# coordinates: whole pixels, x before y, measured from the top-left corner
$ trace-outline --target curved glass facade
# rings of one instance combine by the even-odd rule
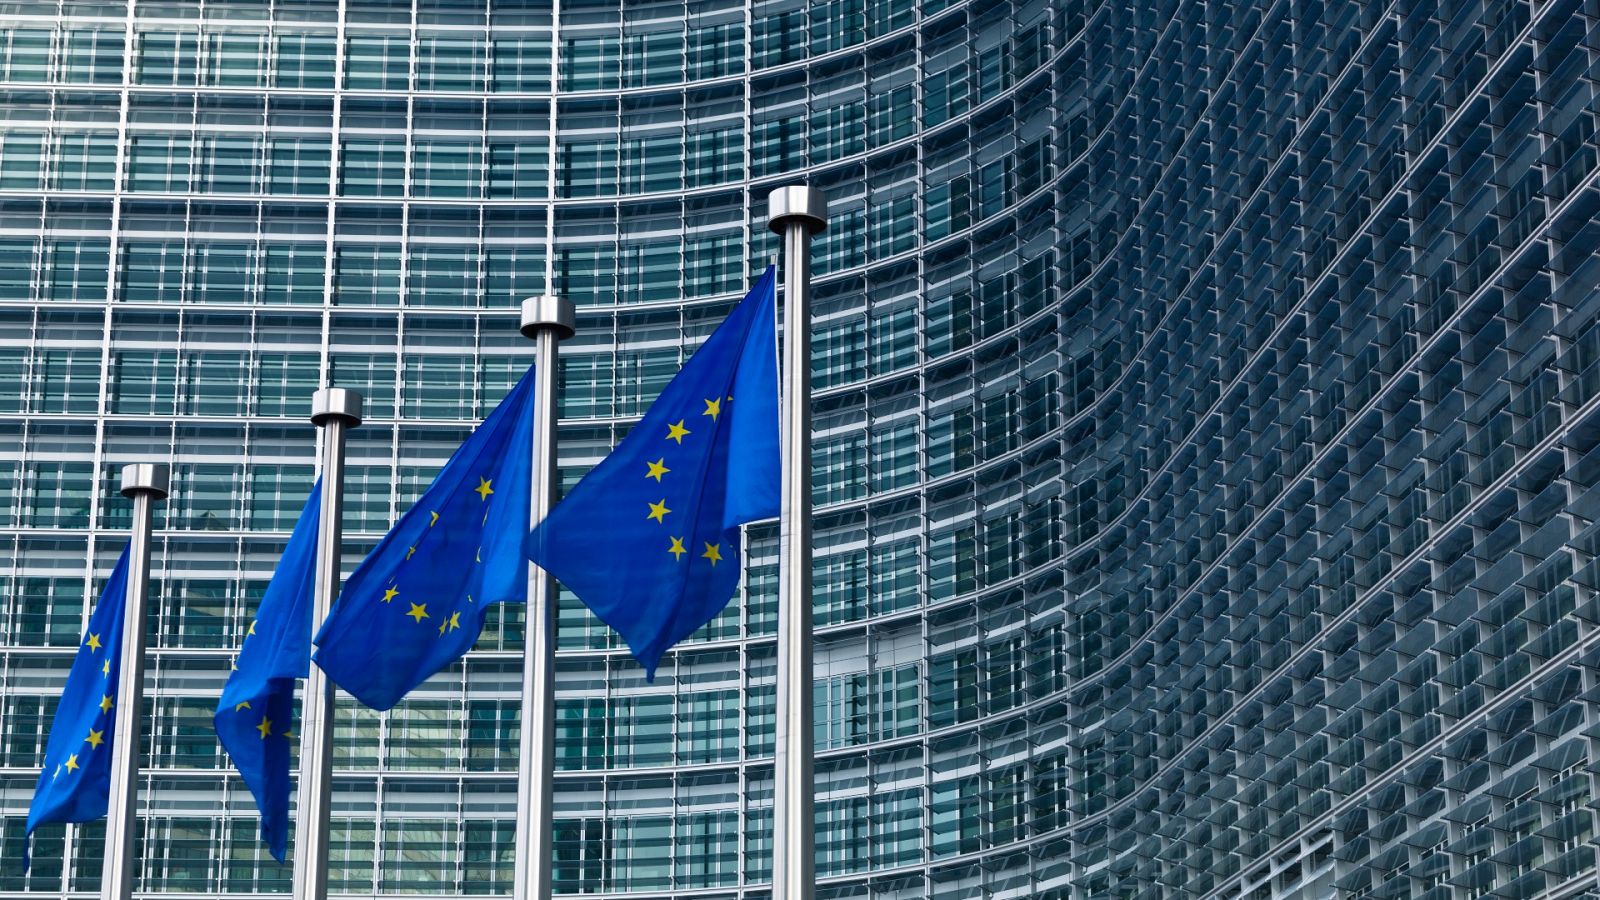
[[[579,304],[579,336],[563,345],[561,467],[567,486],[603,456],[778,249],[763,220],[768,189],[803,177],[830,196],[830,230],[817,241],[814,316],[819,898],[1570,897],[1595,885],[1595,774],[1600,768],[1600,221],[1600,15],[1579,0],[1331,3],[888,0],[563,0],[8,0],[0,4],[0,851],[15,861],[50,713],[93,597],[121,547],[128,509],[111,484],[121,463],[164,456],[174,465],[172,499],[158,509],[141,890],[157,894],[285,892],[290,874],[263,853],[253,803],[215,744],[209,711],[314,472],[308,395],[322,382],[362,390],[369,418],[350,438],[346,560],[353,566],[529,361],[514,311],[520,297],[553,290]],[[724,615],[665,660],[655,684],[569,595],[561,621],[556,876],[562,894],[734,900],[770,894],[776,528],[750,528],[747,582]],[[453,896],[510,892],[521,619],[509,609],[468,657],[387,716],[340,706],[332,877],[336,893]],[[43,829],[29,875],[0,865],[0,893],[70,897],[98,889],[103,827]]]

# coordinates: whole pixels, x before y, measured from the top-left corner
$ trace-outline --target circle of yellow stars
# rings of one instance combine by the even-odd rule
[[[407,611],[403,614],[419,624],[434,617],[428,610],[426,603],[414,603],[407,601]],[[471,489],[485,505],[495,492],[491,479],[479,475],[477,486]],[[440,622],[437,631],[440,636],[461,628],[460,611],[454,611]],[[391,603],[401,592],[396,583],[391,583],[380,598],[383,603]],[[430,510],[429,530],[440,522],[440,513],[436,510]],[[474,562],[482,564],[481,546],[474,553]],[[417,546],[411,546],[405,556],[408,561],[416,551]],[[468,602],[474,602],[471,594],[466,594]],[[484,515],[485,523],[487,519],[487,510]]]
[[[56,766],[52,776],[53,780],[59,778],[63,772],[72,775],[84,767],[79,761],[79,753],[96,751],[105,744],[107,727],[95,728],[92,724],[82,743],[89,744],[89,750],[69,754],[65,760]],[[80,653],[86,650],[91,657],[106,648],[99,633],[90,632],[85,638]],[[98,704],[102,716],[108,715],[114,707],[113,695],[109,693],[102,693],[102,698]],[[109,655],[102,663],[101,668],[102,676],[109,679],[111,666]]]
[[[666,464],[664,455],[654,461],[646,460],[647,471],[643,476],[661,485],[664,476],[672,471]],[[665,525],[667,516],[674,511],[666,506],[665,497],[658,501],[647,503],[646,519]],[[676,422],[668,424],[666,438],[681,447],[685,438],[694,432],[686,427],[686,419],[680,419]],[[678,562],[691,552],[684,544],[686,536],[676,536],[669,534],[669,546],[666,551]],[[697,556],[708,560],[712,566],[723,560],[721,543],[703,542],[704,550]],[[715,423],[720,415],[724,397],[704,399],[705,408],[701,415],[710,417]]]
[[[261,740],[265,741],[269,737],[273,735],[274,721],[263,712],[256,725],[252,726],[258,733]],[[252,709],[250,701],[246,700],[238,703],[234,706],[234,711],[238,712]],[[253,619],[249,624],[245,637],[245,641],[256,634],[256,623]],[[283,738],[292,740],[294,736],[292,729],[285,729],[277,734]],[[236,657],[231,669],[237,671],[238,667]]]

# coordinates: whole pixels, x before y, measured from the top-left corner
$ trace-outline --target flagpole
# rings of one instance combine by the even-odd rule
[[[782,382],[782,461],[777,656],[773,900],[812,900],[815,888],[811,482],[810,351],[810,239],[827,227],[826,199],[820,191],[803,184],[774,189],[769,195],[769,227],[784,238],[784,328]]]
[[[169,471],[165,464],[140,463],[123,466],[121,477],[121,493],[132,500],[133,507],[121,653],[116,694],[108,809],[101,900],[129,900],[138,866],[134,856],[133,838],[136,828],[136,801],[145,651],[146,615],[151,548],[152,504],[168,495]]]
[[[553,776],[555,751],[554,664],[558,622],[553,581],[541,567],[528,565],[526,630],[522,684],[523,711],[519,743],[518,787],[513,900],[548,900],[552,897],[553,827]],[[557,474],[556,438],[558,358],[558,342],[575,334],[575,310],[572,301],[545,294],[522,301],[520,333],[534,341],[534,401],[530,488],[530,530],[544,520],[553,501]]]
[[[296,814],[296,844],[293,854],[293,888],[295,900],[323,900],[327,897],[334,709],[333,684],[318,666],[310,665],[302,698],[300,768]],[[340,588],[342,536],[342,503],[346,432],[361,423],[362,395],[357,391],[341,388],[321,388],[313,395],[310,421],[323,430],[322,482],[311,628],[313,636],[328,615]]]

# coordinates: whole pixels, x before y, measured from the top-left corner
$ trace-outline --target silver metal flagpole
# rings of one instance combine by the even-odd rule
[[[769,194],[769,227],[784,237],[784,328],[782,382],[782,468],[777,653],[773,900],[812,900],[815,890],[812,581],[810,364],[810,239],[827,228],[826,200],[820,191],[806,185],[780,187]]]
[[[523,710],[519,744],[518,792],[513,900],[549,900],[552,895],[553,829],[553,776],[555,749],[554,664],[558,622],[553,581],[543,569],[530,563],[528,569],[526,631],[522,685]],[[535,342],[535,392],[530,485],[530,529],[543,521],[552,503],[557,475],[556,436],[558,343],[575,334],[575,308],[570,300],[544,294],[524,300],[521,309],[521,333]]]
[[[327,897],[334,709],[334,685],[316,664],[309,667],[302,703],[300,767],[296,813],[296,845],[293,854],[293,887],[295,900],[323,900]],[[362,394],[344,388],[322,388],[314,393],[310,420],[323,430],[322,488],[318,524],[318,542],[311,628],[314,635],[328,615],[340,589],[342,534],[342,503],[346,432],[361,423]]]
[[[123,466],[120,492],[132,500],[133,507],[121,653],[116,692],[111,771],[101,900],[129,900],[138,866],[132,850],[136,823],[138,756],[141,740],[141,714],[145,653],[146,612],[150,562],[153,503],[168,496],[169,470],[165,464],[141,463]]]

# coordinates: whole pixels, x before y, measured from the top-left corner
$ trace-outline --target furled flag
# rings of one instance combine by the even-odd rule
[[[107,815],[112,764],[113,729],[127,585],[128,551],[125,547],[97,602],[71,668],[50,729],[44,763],[29,811],[23,851],[24,871],[30,864],[32,832],[42,824],[91,821]]]
[[[262,837],[276,861],[284,862],[289,825],[290,757],[295,735],[293,722],[295,681],[308,675],[321,485],[320,478],[314,485],[247,632],[213,718],[218,737],[254,797],[261,815]]]
[[[389,710],[409,691],[468,651],[477,639],[490,604],[526,601],[527,565],[520,546],[529,524],[533,397],[532,368],[455,452],[422,497],[394,526],[348,579],[337,603],[315,638],[315,660],[335,683],[372,709]]]
[[[774,276],[772,267],[682,368],[627,437],[571,490],[526,540],[527,555],[565,585],[625,639],[651,680],[664,652],[714,618],[729,602],[740,578],[739,525],[778,515],[780,489]]]

